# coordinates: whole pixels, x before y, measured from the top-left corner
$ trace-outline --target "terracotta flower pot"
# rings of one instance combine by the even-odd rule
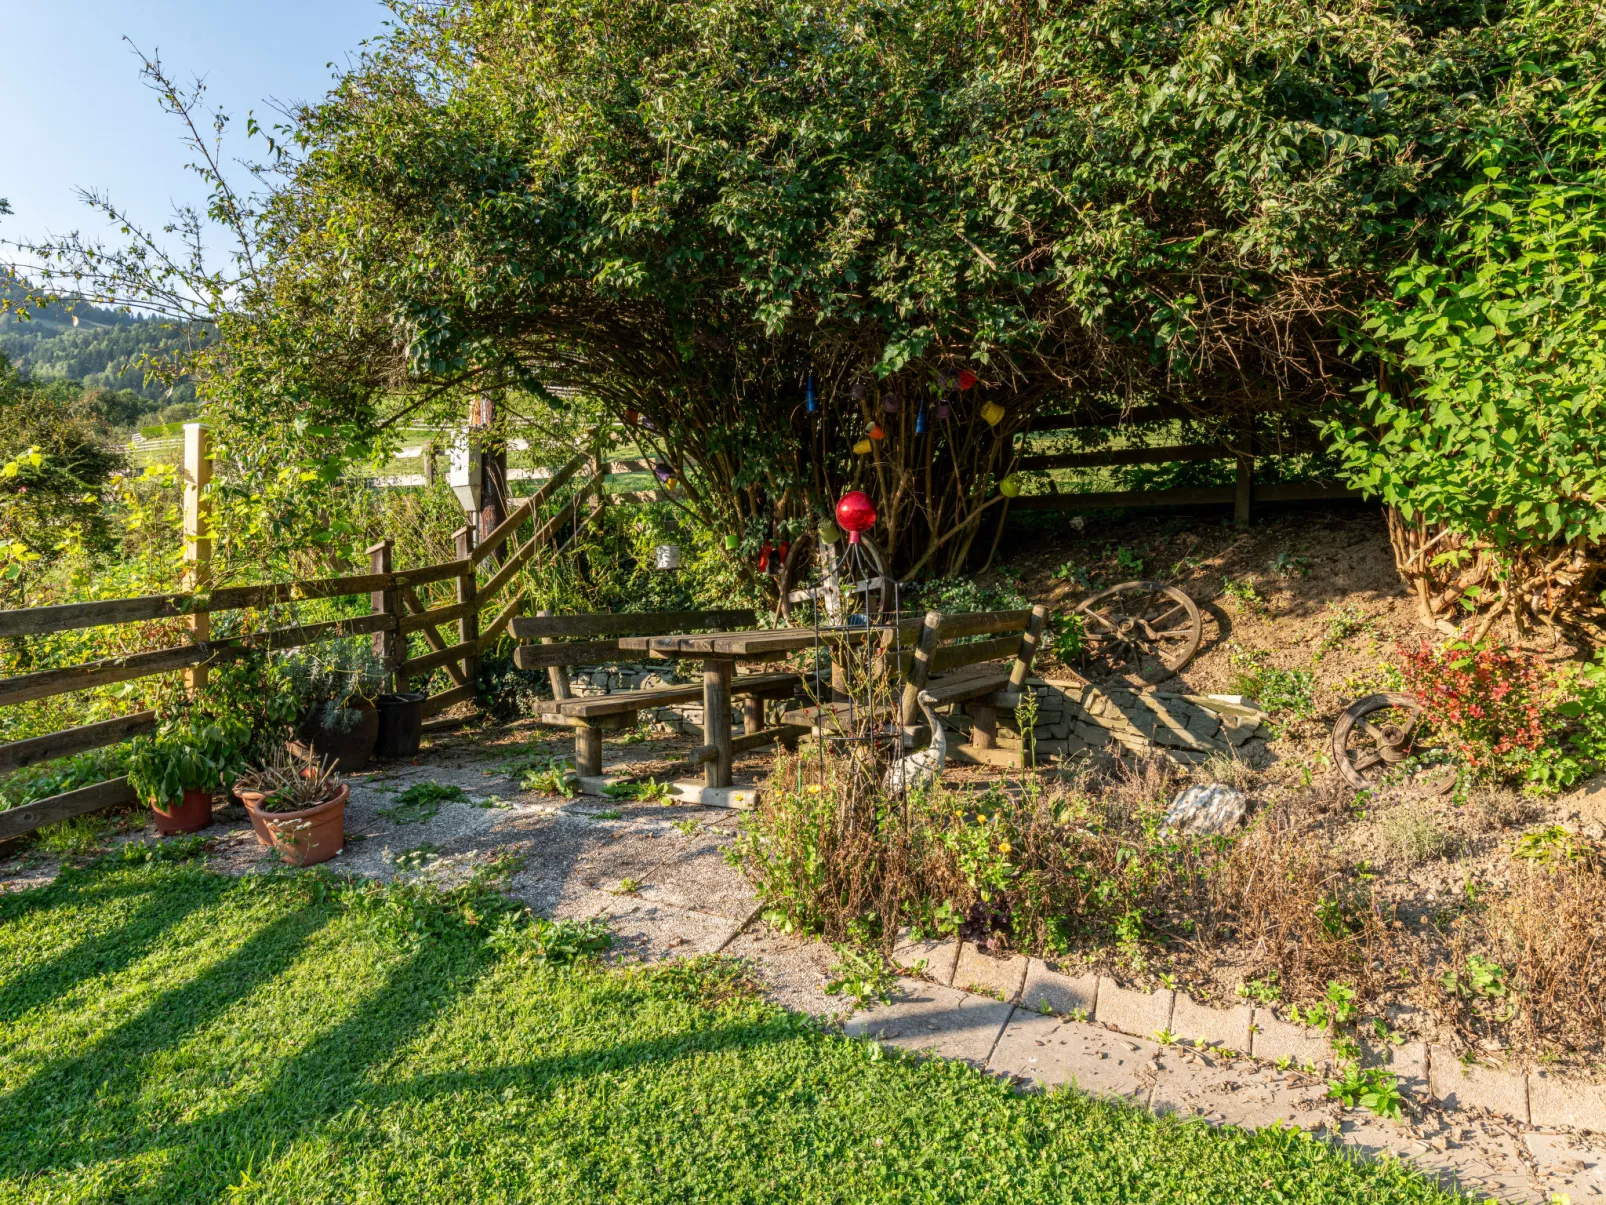
[[[153,806],[152,811],[157,832],[164,836],[194,833],[212,824],[212,793],[208,788],[185,790],[180,804],[168,810]]]
[[[259,806],[262,796],[255,792],[240,792],[241,796],[259,840],[276,848],[286,863],[297,866],[314,865],[331,859],[342,849],[344,840],[344,810],[349,797],[349,785],[342,782],[331,799],[310,808],[289,812],[261,811]]]
[[[264,813],[259,808],[265,796],[264,792],[243,789],[236,785],[232,791],[245,808],[253,828],[254,834],[259,844],[265,847],[272,844],[271,833],[262,817]]]
[[[299,727],[289,749],[298,756],[307,756],[309,752],[315,758],[332,760],[335,772],[345,774],[364,769],[374,754],[379,732],[379,716],[373,705],[361,699],[351,709],[359,713],[359,720],[351,729],[340,731],[325,727],[317,718],[323,709],[319,706]]]

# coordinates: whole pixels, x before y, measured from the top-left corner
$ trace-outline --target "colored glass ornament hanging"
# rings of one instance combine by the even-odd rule
[[[860,402],[864,401],[867,395],[867,387],[863,381],[856,381],[851,388],[851,395],[854,400]]]
[[[842,533],[837,524],[828,519],[820,522],[817,528],[817,534],[822,544],[829,546],[835,544],[840,540]]]
[[[870,438],[865,438],[856,442],[853,446],[853,450],[856,454],[863,455],[868,455],[871,451],[873,446]]]
[[[957,383],[959,390],[963,391],[968,390],[976,384],[977,380],[975,374],[968,370],[961,370],[958,374]]]
[[[770,565],[773,549],[770,540],[765,540],[761,546],[758,561],[759,572],[768,573],[772,572]]]
[[[653,468],[654,475],[659,482],[667,487],[673,479],[673,470],[664,462],[660,461],[655,464]]]
[[[901,404],[901,394],[897,391],[892,391],[883,396],[883,410],[887,415],[895,414],[899,411]]]
[[[627,408],[624,412],[624,420],[628,425],[635,426],[638,422],[640,417],[639,412],[632,408]]]
[[[878,424],[872,424],[867,436],[874,441],[880,441],[885,439],[885,430]]]
[[[927,425],[927,416],[924,404],[922,404],[917,411],[915,422],[914,431],[917,436],[926,434]]]
[[[818,406],[815,382],[811,373],[807,378],[806,384],[805,403],[806,414],[817,414]]]
[[[1001,405],[995,402],[989,401],[980,408],[980,415],[989,426],[996,426],[1005,416],[1006,411]]]
[[[738,549],[741,541],[739,536],[734,533],[727,533],[724,538],[724,545],[727,550],[734,551]]]
[[[1015,498],[1021,493],[1021,479],[1015,474],[1011,473],[1002,479],[999,485],[999,491],[1005,498]]]
[[[878,515],[870,497],[862,491],[854,490],[844,495],[839,501],[836,508],[836,517],[838,525],[847,532],[850,545],[859,543],[862,533],[872,528]]]
[[[782,539],[776,552],[777,572],[780,572],[785,566],[789,558],[791,547],[790,541]]]
[[[939,421],[948,419],[951,414],[951,405],[945,400],[939,401],[935,409],[935,416]]]

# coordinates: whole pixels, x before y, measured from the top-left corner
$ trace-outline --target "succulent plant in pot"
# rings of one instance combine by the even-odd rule
[[[337,772],[349,773],[363,768],[373,754],[378,735],[378,717],[373,700],[388,685],[389,674],[367,639],[356,637],[305,647],[283,660],[283,670],[302,708],[302,719],[296,731],[296,751],[315,758],[328,758]]]
[[[280,748],[236,781],[233,791],[243,801],[260,844],[273,846],[285,862],[302,867],[326,861],[340,852],[344,841],[344,814],[350,787],[339,780],[330,761]]]

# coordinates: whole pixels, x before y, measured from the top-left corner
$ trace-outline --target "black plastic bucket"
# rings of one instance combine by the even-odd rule
[[[424,693],[411,692],[402,694],[381,694],[376,702],[379,719],[379,732],[375,755],[380,758],[397,758],[412,757],[418,753],[421,741],[422,705],[426,698]]]

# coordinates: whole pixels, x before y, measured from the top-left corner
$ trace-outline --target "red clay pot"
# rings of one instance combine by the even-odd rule
[[[155,826],[159,834],[165,836],[194,833],[212,824],[212,793],[208,788],[185,790],[181,804],[169,810],[153,806],[152,810]]]
[[[259,810],[261,795],[255,792],[239,792],[259,840],[277,849],[283,861],[294,866],[314,865],[331,859],[342,849],[344,840],[344,810],[349,797],[349,784],[342,783],[332,798],[311,808],[290,812],[268,812]]]

